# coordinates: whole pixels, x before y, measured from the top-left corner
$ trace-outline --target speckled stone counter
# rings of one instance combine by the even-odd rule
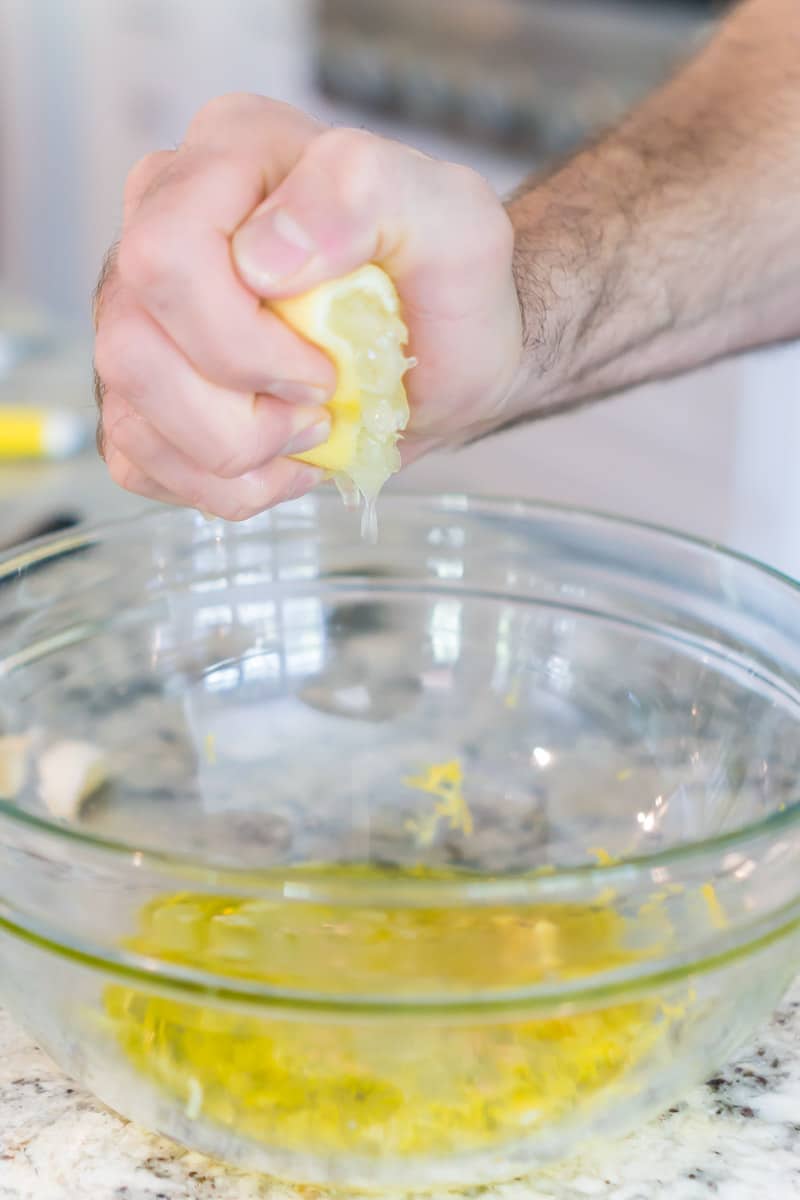
[[[774,1017],[739,1058],[650,1125],[625,1140],[596,1149],[576,1161],[520,1182],[461,1194],[486,1200],[703,1200],[789,1200],[800,1195],[800,985],[798,981]],[[70,1083],[8,1018],[0,1013],[0,1200],[324,1200],[324,1193],[311,1187],[298,1189],[228,1169],[147,1134],[112,1115]]]

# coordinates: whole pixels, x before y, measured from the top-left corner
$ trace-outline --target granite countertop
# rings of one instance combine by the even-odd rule
[[[694,1200],[750,1200],[761,1195],[772,1200],[800,1198],[800,980],[768,1024],[736,1061],[636,1134],[525,1181],[460,1194],[485,1200]],[[116,1117],[70,1083],[5,1015],[0,1013],[0,1200],[324,1200],[325,1192],[315,1188],[296,1188],[229,1169],[146,1133]]]

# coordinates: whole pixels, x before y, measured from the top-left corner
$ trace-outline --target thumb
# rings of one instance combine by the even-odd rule
[[[285,179],[239,228],[233,239],[233,259],[246,285],[265,299],[297,294],[321,282],[347,273],[368,261],[379,261],[398,281],[421,256],[433,255],[453,238],[452,218],[448,229],[431,176],[432,161],[418,151],[362,131],[340,129],[327,131],[312,141]]]

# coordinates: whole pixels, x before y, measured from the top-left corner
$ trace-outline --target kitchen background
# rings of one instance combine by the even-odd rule
[[[216,93],[256,90],[297,103],[334,122],[364,124],[479,168],[501,192],[614,117],[667,73],[672,63],[707,35],[722,6],[698,0],[344,0],[0,0],[0,400],[73,407],[90,419],[88,301],[103,252],[116,233],[123,180],[131,164],[146,151],[177,143],[194,109]],[[793,347],[756,355],[518,431],[459,453],[419,463],[403,480],[405,486],[511,493],[584,504],[667,524],[729,543],[800,576],[800,417],[796,400],[800,355]],[[91,451],[67,464],[0,464],[0,542],[8,543],[46,520],[105,517],[136,509],[142,502],[113,488]]]

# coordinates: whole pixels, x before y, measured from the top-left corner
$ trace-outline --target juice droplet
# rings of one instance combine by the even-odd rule
[[[339,492],[345,508],[350,511],[355,511],[359,509],[360,505],[360,494],[356,485],[344,473],[340,473],[335,476],[335,483]]]
[[[362,511],[361,530],[361,537],[371,545],[377,544],[378,538],[378,526],[376,500],[375,497],[368,498],[364,496],[364,506]]]

